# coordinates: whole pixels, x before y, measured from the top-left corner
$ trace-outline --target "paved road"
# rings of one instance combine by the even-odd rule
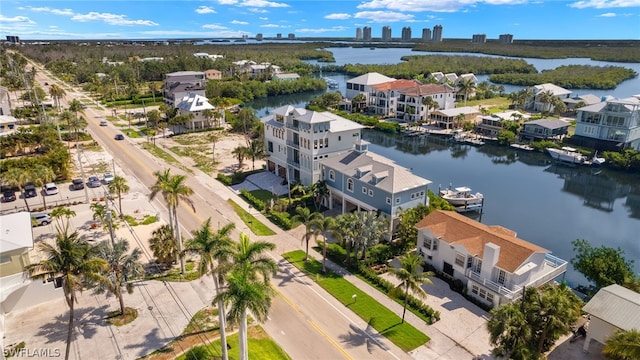
[[[351,359],[373,358],[380,359],[409,359],[410,356],[370,329],[367,324],[314,283],[306,279],[279,256],[282,252],[298,249],[300,245],[299,240],[279,231],[279,235],[267,239],[277,244],[278,249],[270,255],[279,262],[279,272],[272,282],[280,294],[274,303],[266,329],[293,358],[308,358],[312,357],[336,359],[342,358]],[[180,169],[165,164],[145,151],[131,139],[116,141],[113,137],[121,131],[112,126],[101,127],[98,122],[110,113],[90,106],[84,112],[88,122],[88,130],[93,136],[114,158],[119,167],[148,187],[156,182],[153,173],[169,167],[175,173],[186,173]],[[235,237],[241,231],[248,232],[226,200],[230,197],[235,197],[234,193],[210,177],[195,170],[195,175],[188,174],[187,185],[194,190],[193,202],[196,210],[195,214],[185,203],[179,207],[178,214],[183,233],[187,234],[198,227],[208,217],[212,217],[212,224],[233,222],[240,228],[235,230]],[[80,92],[72,92],[65,86],[67,94],[62,101],[64,107],[73,98],[87,98]],[[52,84],[58,81],[39,70],[36,77],[39,82]],[[166,208],[160,200],[156,200],[153,205],[160,210],[164,218],[168,218]],[[158,139],[158,145],[162,145],[162,139]]]

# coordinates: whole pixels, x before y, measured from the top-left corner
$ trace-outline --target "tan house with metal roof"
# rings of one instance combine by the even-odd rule
[[[520,298],[523,287],[540,286],[549,282],[562,275],[566,270],[567,262],[550,254],[548,250],[519,238],[514,231],[500,226],[488,226],[452,211],[435,210],[415,225],[418,231],[417,247],[424,259],[436,269],[455,279],[462,280],[467,289],[467,294],[480,300],[494,307]]]
[[[584,306],[582,310],[590,315],[589,329],[583,347],[584,352],[588,352],[590,345],[592,339],[602,344],[618,330],[622,330],[627,331],[633,329],[640,330],[640,294],[616,284],[612,284],[599,290],[588,303]]]

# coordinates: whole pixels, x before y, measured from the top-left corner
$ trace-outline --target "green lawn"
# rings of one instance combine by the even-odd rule
[[[271,199],[274,199],[274,195],[271,191],[262,189],[256,189],[258,190],[254,190],[250,191],[250,193],[260,200],[264,202],[266,204],[268,204]]]
[[[333,296],[363,319],[381,334],[405,351],[410,351],[429,341],[429,337],[408,323],[401,323],[401,317],[385,307],[367,294],[337,274],[330,272],[326,275],[321,275],[322,264],[313,259],[305,263],[305,251],[298,250],[283,254],[284,258],[309,275],[321,286]],[[357,295],[355,301],[353,295]]]
[[[133,129],[128,129],[126,130],[122,130],[124,134],[131,138],[140,138],[142,137],[139,132]]]
[[[237,214],[245,224],[255,235],[262,236],[275,235],[276,233],[245,210],[239,205],[232,200],[230,198],[228,201],[233,208]]]
[[[142,144],[143,149],[147,150],[148,151],[153,155],[163,160],[168,163],[175,164],[179,164],[177,160],[171,155],[165,151],[149,142],[146,142]]]
[[[291,359],[288,355],[275,341],[270,338],[262,328],[258,326],[248,328],[248,353],[249,359],[272,360],[284,360]],[[227,337],[227,341],[231,348],[228,352],[229,359],[239,359],[239,345],[238,334],[236,333]],[[213,343],[200,346],[206,349],[209,355],[216,356],[221,356],[220,341],[216,339]],[[186,360],[186,354],[183,354],[176,358],[178,360]]]

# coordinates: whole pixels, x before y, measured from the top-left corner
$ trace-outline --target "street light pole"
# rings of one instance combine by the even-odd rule
[[[113,229],[112,222],[112,216],[111,212],[109,208],[109,195],[107,191],[105,191],[105,199],[106,217],[108,224],[110,236],[110,238],[112,246],[116,245],[115,244]]]

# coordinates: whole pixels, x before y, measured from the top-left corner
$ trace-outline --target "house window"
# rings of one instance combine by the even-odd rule
[[[436,239],[433,241],[433,245],[432,250],[436,251],[437,250],[438,250],[439,241],[440,240]]]
[[[486,297],[486,299],[489,303],[493,304],[494,302],[494,294],[492,293],[487,292]]]
[[[428,237],[425,237],[423,241],[423,247],[427,249],[431,250],[432,246],[432,239]]]
[[[391,199],[390,197],[386,197],[386,204],[391,205]]]
[[[400,196],[399,195],[396,199],[396,204],[400,204],[401,200]]]
[[[481,272],[482,262],[482,260],[478,259],[477,260],[475,267],[473,269],[474,272],[479,273]]]
[[[268,146],[268,151],[271,152],[273,152],[273,143],[272,141],[268,141],[267,148]]]
[[[329,173],[329,179],[333,181],[335,181],[335,172],[332,170],[330,170]]]
[[[371,189],[368,190],[368,194],[371,198],[373,195],[373,190]]]
[[[329,139],[327,138],[325,138],[324,141],[324,147],[328,147],[329,146],[328,141],[329,143]]]
[[[487,298],[486,297],[486,290],[484,289],[480,289],[479,292],[479,297],[483,299]]]
[[[338,139],[338,141],[341,141],[341,136],[339,136]]]
[[[479,291],[479,287],[477,285],[473,285],[472,287],[472,291],[471,292],[476,295],[478,295]]]
[[[473,263],[473,257],[469,256],[467,258],[467,264],[466,268],[471,268]]]
[[[367,194],[367,188],[363,186],[362,188],[362,192],[363,194]]]
[[[347,182],[347,190],[351,191],[352,193],[354,189],[354,183],[352,179],[348,179]]]
[[[506,272],[503,270],[499,270],[498,275],[498,283],[504,285],[506,276]]]
[[[463,267],[465,262],[465,257],[464,255],[460,253],[456,253],[455,264],[459,266]]]

